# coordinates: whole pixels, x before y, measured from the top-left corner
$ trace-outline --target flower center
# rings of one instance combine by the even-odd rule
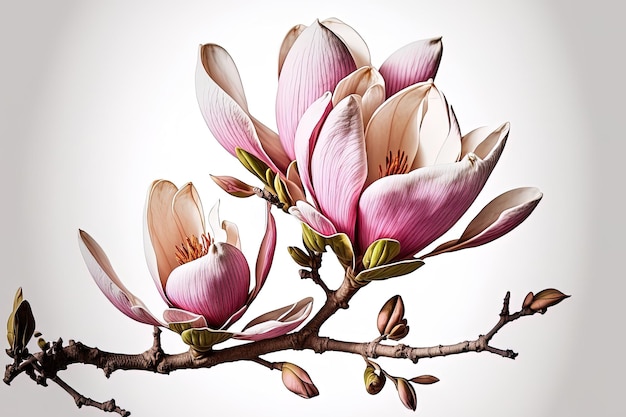
[[[407,163],[407,158],[406,154],[402,151],[398,150],[395,156],[390,150],[389,155],[385,157],[386,163],[385,169],[383,169],[382,165],[379,165],[379,178],[386,176],[397,174],[403,174],[409,172],[409,167]]]
[[[206,234],[202,234],[200,240],[194,235],[186,238],[186,240],[176,247],[176,258],[180,265],[190,262],[207,254],[211,244],[210,239]]]

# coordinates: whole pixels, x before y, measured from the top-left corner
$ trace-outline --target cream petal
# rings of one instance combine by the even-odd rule
[[[371,65],[371,61],[369,49],[361,36],[353,28],[342,21],[336,18],[331,17],[322,21],[321,24],[330,30],[342,40],[350,52],[357,68]]]
[[[156,326],[164,325],[150,313],[145,304],[124,286],[112,267],[108,258],[103,250],[93,238],[87,233],[79,229],[79,247],[84,260],[89,271],[97,285],[110,302],[119,310],[127,316],[139,322]]]
[[[171,271],[179,265],[176,255],[176,247],[186,238],[181,235],[172,211],[172,203],[178,188],[171,182],[164,180],[153,181],[148,193],[144,221],[144,249],[148,267],[159,292],[166,303],[171,305],[164,292],[167,280]]]
[[[235,157],[237,148],[243,149],[260,159],[275,171],[280,171],[261,143],[260,136],[266,136],[263,140],[274,144],[268,147],[275,150],[278,142],[276,137],[272,140],[270,130],[260,124],[248,114],[247,105],[236,67],[227,52],[216,44],[200,45],[196,73],[196,96],[202,114],[207,125],[217,141],[230,153]],[[286,156],[282,159],[287,160]]]
[[[375,68],[367,66],[368,67],[362,67],[353,72],[339,82],[333,93],[333,105],[337,104],[344,98],[351,94],[359,94],[362,98],[362,111],[364,124],[367,124],[373,113],[385,100],[385,94],[384,79]]]
[[[285,37],[283,41],[279,52],[278,69],[278,75],[280,76],[285,59],[289,51],[300,34],[306,29],[307,25],[298,24],[291,28]]]
[[[461,149],[461,137],[457,129],[458,127],[455,116],[451,112],[451,108],[443,94],[431,83],[431,87],[424,101],[423,114],[421,117],[419,128],[419,147],[414,160],[411,166],[411,170],[427,166],[435,165],[439,161],[442,163],[457,162]]]
[[[266,313],[256,318],[246,325],[242,331],[243,332],[235,333],[234,339],[257,341],[279,336],[287,333],[298,327],[309,315],[312,310],[313,302],[313,298],[307,297],[294,304]]]
[[[478,246],[488,243],[508,233],[524,221],[532,212],[538,204],[542,197],[542,193],[537,188],[531,187],[526,187],[511,190],[499,196],[486,205],[476,217],[472,220],[459,239],[453,240],[438,246],[435,250],[424,256],[423,258],[440,254]]]
[[[318,22],[314,22],[298,36],[285,59],[279,79],[276,106],[277,123],[281,143],[290,160],[295,159],[294,143],[295,133],[300,119],[310,105],[327,91],[333,91],[338,82],[356,68],[350,52],[339,37]]]
[[[416,41],[401,48],[395,52],[384,62],[380,68],[380,72],[386,80],[386,96],[390,97],[399,91],[411,85],[431,79],[434,79],[440,63],[443,48],[441,38],[434,38]]]
[[[461,142],[462,147],[461,152],[460,159],[469,153],[474,151],[479,144],[487,138],[491,134],[495,132],[487,126],[484,126],[475,129],[469,132],[462,137]]]
[[[315,192],[312,185],[311,180],[310,166],[311,162],[311,156],[316,143],[319,132],[327,116],[333,107],[331,102],[332,96],[328,91],[312,104],[303,115],[298,126],[295,137],[295,148],[296,160],[303,186],[314,202],[316,201]]]
[[[236,247],[241,250],[241,246],[240,237],[239,233],[238,228],[235,223],[225,220],[222,223],[222,228],[226,233],[226,242]]]
[[[317,200],[320,209],[332,222],[339,232],[346,233],[352,241],[354,237],[358,202],[367,174],[367,164],[362,120],[360,106],[360,97],[356,95],[351,95],[342,100],[330,113],[321,129],[311,159],[311,177]]]
[[[362,251],[377,239],[386,238],[397,239],[401,244],[400,258],[414,255],[443,234],[464,214],[480,192],[498,160],[504,147],[507,135],[502,135],[483,159],[473,154],[469,154],[457,163],[437,165],[418,169],[407,174],[387,176],[371,184],[362,194],[359,205],[359,243]]]
[[[286,177],[287,177],[285,182],[290,199],[295,202],[300,201],[306,201],[306,195],[305,197],[302,181],[299,174],[296,161],[292,161],[287,170]]]
[[[204,214],[200,198],[195,188],[192,183],[188,183],[177,191],[173,198],[172,205],[172,210],[180,235],[186,238],[194,236],[199,239],[205,232],[205,227]],[[182,239],[178,244],[184,243]]]
[[[419,122],[424,105],[424,101],[432,85],[431,83],[420,83],[403,90],[383,103],[372,116],[365,133],[368,168],[368,176],[366,182],[366,186],[384,175],[387,164],[386,158],[391,154],[395,157],[399,153],[404,153],[407,159],[406,163],[409,167],[412,165],[419,148]]]

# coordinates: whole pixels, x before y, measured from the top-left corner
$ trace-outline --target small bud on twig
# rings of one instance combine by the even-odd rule
[[[250,185],[243,182],[236,178],[228,176],[219,176],[209,175],[212,179],[218,186],[231,195],[236,197],[245,198],[250,196],[255,195],[254,188]]]
[[[384,386],[386,381],[386,378],[384,374],[376,363],[367,360],[368,363],[364,372],[364,381],[366,390],[369,394],[374,395],[378,394]]]
[[[288,251],[290,255],[297,264],[304,267],[311,267],[311,260],[310,256],[305,253],[304,251],[297,247],[289,246]]]
[[[395,340],[400,340],[408,334],[409,328],[407,325],[407,320],[403,318],[404,314],[404,307],[402,299],[400,295],[396,295],[388,300],[381,309],[378,316],[377,325],[380,334],[386,336],[390,339]]]
[[[313,383],[309,375],[305,370],[294,364],[286,362],[282,364],[282,380],[287,389],[296,394],[304,398],[308,399],[319,395],[319,391]]]
[[[526,296],[522,304],[522,308],[527,308],[530,306],[534,299],[534,296],[533,292],[529,292]]]
[[[531,304],[530,303],[530,308],[535,311],[545,310],[546,309],[557,304],[570,296],[563,293],[556,289],[545,289],[536,294]]]
[[[401,401],[405,407],[414,411],[416,410],[417,404],[417,400],[415,391],[413,387],[405,378],[399,378],[392,378],[395,384]]]
[[[433,384],[437,382],[439,382],[439,378],[436,377],[431,375],[420,375],[422,376],[415,377],[410,380],[412,382],[419,384],[426,385]]]

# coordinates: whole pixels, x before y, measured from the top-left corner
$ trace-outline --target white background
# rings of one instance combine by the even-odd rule
[[[309,24],[316,18],[337,16],[357,29],[370,46],[374,65],[379,65],[394,50],[416,39],[442,35],[445,49],[436,83],[454,106],[463,130],[511,121],[511,133],[505,152],[477,203],[446,238],[454,238],[487,201],[510,188],[528,185],[540,187],[545,196],[535,212],[518,230],[487,246],[433,258],[415,274],[366,287],[346,311],[338,313],[322,332],[344,340],[367,341],[376,336],[375,317],[381,305],[396,292],[404,296],[411,332],[405,342],[418,346],[454,343],[479,336],[495,323],[505,291],[512,291],[512,304],[518,307],[526,293],[553,286],[573,296],[543,316],[534,316],[509,325],[494,338],[493,345],[521,353],[515,362],[485,353],[411,362],[380,360],[389,372],[398,376],[437,375],[441,383],[417,388],[419,416],[611,416],[623,408],[623,324],[619,318],[623,290],[623,185],[619,184],[624,131],[616,123],[624,98],[623,32],[617,8],[611,1],[381,1],[251,2],[201,1],[27,1],[2,3],[0,34],[2,61],[0,69],[0,170],[4,184],[0,212],[1,316],[8,316],[14,292],[20,285],[33,306],[38,328],[48,339],[72,338],[108,351],[138,353],[151,345],[151,328],[128,319],[110,305],[89,277],[77,247],[77,228],[86,229],[101,243],[126,285],[159,314],[162,304],[148,274],[143,255],[142,218],[145,191],[152,180],[165,177],[180,185],[193,180],[208,208],[220,197],[223,217],[239,224],[248,260],[254,261],[263,226],[256,213],[263,210],[260,199],[238,200],[227,196],[212,183],[208,174],[227,174],[254,181],[212,138],[196,106],[194,83],[197,46],[211,41],[227,48],[239,67],[253,115],[273,127],[278,48],[287,30],[297,23]],[[112,398],[135,415],[257,415],[261,416],[378,415],[416,415],[402,407],[391,384],[379,395],[371,398],[362,387],[363,360],[353,355],[286,352],[268,356],[270,360],[289,360],[307,368],[322,395],[306,402],[283,388],[279,373],[248,363],[226,364],[210,370],[178,371],[168,377],[141,372],[115,372],[109,380],[93,367],[73,366],[61,376],[84,395],[102,401]],[[311,294],[321,306],[322,292],[310,282],[302,282],[284,247],[299,244],[297,222],[278,212],[279,246],[268,284],[243,321]],[[0,388],[1,414],[9,416],[53,415],[100,416],[102,411],[76,408],[69,396],[53,385],[43,389],[24,376]],[[164,348],[172,354],[186,349],[175,334],[164,334]],[[323,271],[332,286],[339,282],[332,255],[327,255]]]

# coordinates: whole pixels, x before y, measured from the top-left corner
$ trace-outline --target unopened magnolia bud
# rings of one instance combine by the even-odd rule
[[[439,378],[436,377],[431,375],[420,375],[422,376],[415,377],[410,380],[410,381],[415,383],[424,385],[433,384],[437,382],[439,382]]]
[[[364,372],[364,381],[366,390],[369,394],[374,395],[378,394],[382,389],[385,385],[386,379],[385,375],[380,370],[380,368],[376,369],[372,364],[368,363]]]
[[[536,294],[531,304],[530,303],[530,308],[535,311],[545,310],[546,309],[557,304],[570,296],[563,293],[556,289],[545,289]]]
[[[390,335],[396,325],[403,324],[406,328],[406,320],[403,320],[404,312],[404,307],[402,299],[400,295],[395,295],[384,304],[378,315],[377,324],[378,329],[381,335]],[[395,333],[399,334],[403,332],[400,330]]]
[[[313,383],[307,372],[303,369],[292,363],[286,362],[282,364],[282,380],[287,389],[300,396],[307,399],[319,395],[319,391]]]
[[[534,299],[534,295],[533,292],[529,292],[526,296],[523,302],[522,307],[523,308],[527,308],[530,306]]]
[[[216,176],[210,175],[213,180],[218,186],[231,195],[236,197],[245,198],[251,196],[255,194],[254,187],[245,183],[241,181],[236,178],[228,176]]]
[[[397,341],[407,336],[409,332],[409,327],[406,319],[402,319],[399,323],[394,326],[388,334],[386,338]]]
[[[397,390],[400,398],[405,407],[414,411],[416,410],[417,404],[417,400],[415,391],[413,387],[410,382],[403,378],[396,378],[395,381]]]

